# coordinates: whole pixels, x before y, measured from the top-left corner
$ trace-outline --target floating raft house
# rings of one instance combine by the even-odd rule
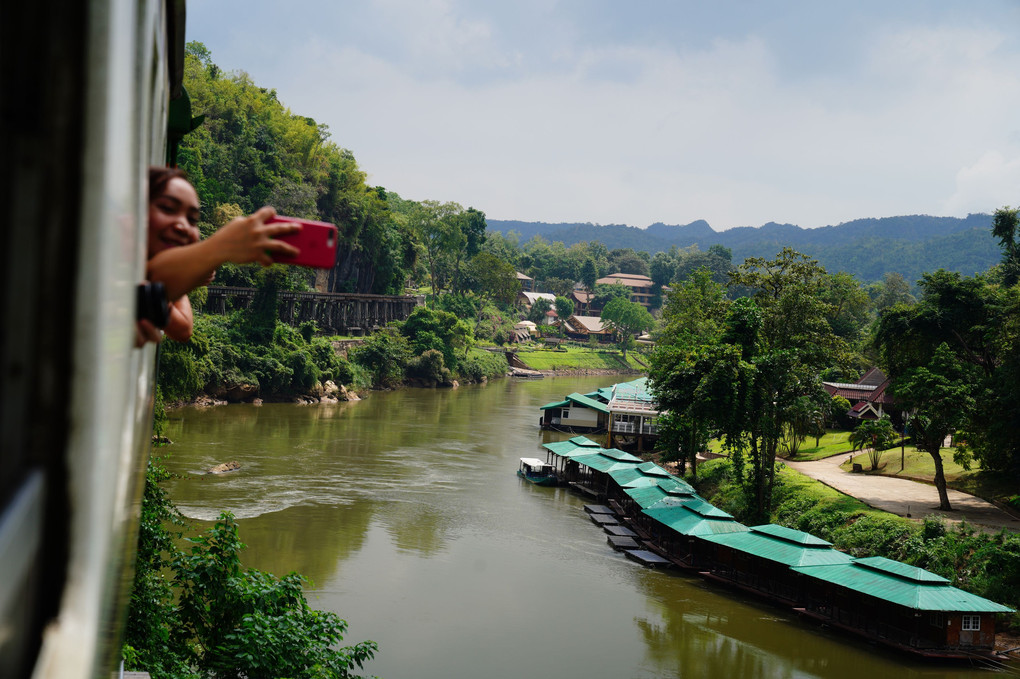
[[[565,441],[545,444],[549,461],[570,486],[607,504],[585,504],[585,513],[608,533],[607,542],[626,556],[649,567],[672,565],[699,572],[705,578],[734,586],[790,607],[804,616],[890,646],[933,658],[994,657],[995,616],[1013,609],[951,586],[947,579],[919,568],[880,557],[854,558],[814,535],[774,524],[747,527],[699,496],[691,485],[661,467],[619,449],[606,448],[580,435]],[[610,398],[600,390],[585,398]]]
[[[922,569],[881,557],[856,558],[847,563],[822,567],[794,566],[791,570],[803,576],[806,605],[799,611],[810,617],[895,647],[909,647],[924,655],[947,656],[945,648],[994,647],[995,614],[1011,612],[1010,608],[951,586],[947,579]],[[972,654],[962,651],[954,657],[967,658]]]

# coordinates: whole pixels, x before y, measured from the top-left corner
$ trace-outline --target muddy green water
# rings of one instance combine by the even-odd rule
[[[923,664],[801,621],[796,616],[687,576],[644,569],[611,549],[602,530],[586,519],[582,499],[564,489],[536,488],[515,475],[520,456],[542,456],[538,406],[574,391],[585,393],[615,380],[603,377],[496,382],[452,390],[411,390],[370,394],[363,402],[308,406],[280,404],[178,410],[171,413],[169,469],[183,476],[168,488],[179,508],[199,525],[228,509],[238,517],[246,565],[281,574],[296,570],[315,581],[308,595],[314,607],[336,611],[351,623],[347,641],[375,640],[381,649],[365,671],[389,679],[529,678],[728,677],[935,678],[993,676],[967,667]],[[196,473],[230,459],[244,465],[239,472],[215,476]]]

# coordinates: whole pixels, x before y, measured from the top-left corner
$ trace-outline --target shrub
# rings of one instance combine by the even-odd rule
[[[284,363],[291,372],[290,386],[295,389],[305,391],[311,390],[318,382],[321,374],[319,369],[307,353],[302,350],[287,353]]]
[[[509,369],[505,354],[479,350],[472,350],[460,362],[458,368],[458,376],[465,381],[480,382],[484,378],[491,378],[505,375]]]
[[[392,386],[400,382],[404,374],[405,368],[412,354],[406,338],[391,329],[386,329],[371,336],[361,345],[352,351],[353,360],[365,368],[371,376],[372,385],[380,387]]]
[[[156,458],[148,467],[143,499],[135,582],[129,607],[123,652],[126,669],[145,669],[154,677],[246,677],[253,679],[284,677],[305,678],[346,677],[374,656],[378,645],[370,641],[338,649],[348,624],[335,613],[311,609],[303,593],[304,577],[294,572],[280,578],[268,573],[241,567],[239,554],[243,547],[232,514],[222,513],[216,524],[203,535],[189,540],[193,545],[186,554],[176,546],[183,520],[158,483],[170,476]]]
[[[450,370],[446,367],[442,353],[435,349],[428,349],[419,356],[412,359],[408,362],[406,371],[408,376],[436,384],[450,384],[452,380]]]

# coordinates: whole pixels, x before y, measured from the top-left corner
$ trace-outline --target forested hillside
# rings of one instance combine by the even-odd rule
[[[788,246],[815,258],[829,271],[845,271],[865,282],[879,281],[887,273],[899,273],[909,281],[918,280],[922,273],[940,268],[967,274],[985,270],[998,260],[1000,251],[991,233],[992,215],[976,214],[963,219],[920,215],[856,220],[838,225],[809,229],[789,224],[769,223],[759,227],[740,227],[716,233],[704,219],[685,225],[654,224],[644,229],[629,226],[487,220],[490,231],[505,233],[516,232],[523,243],[537,235],[550,242],[561,242],[568,247],[577,243],[598,241],[610,249],[627,248],[652,254],[669,251],[671,247],[685,248],[695,245],[703,251],[714,245],[722,245],[732,251],[734,261],[739,262],[749,257],[768,257]]]

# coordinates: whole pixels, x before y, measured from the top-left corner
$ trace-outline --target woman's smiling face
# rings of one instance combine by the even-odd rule
[[[197,225],[200,213],[197,193],[188,181],[180,177],[173,177],[167,183],[162,193],[149,202],[148,257],[170,248],[197,242],[201,238]]]

